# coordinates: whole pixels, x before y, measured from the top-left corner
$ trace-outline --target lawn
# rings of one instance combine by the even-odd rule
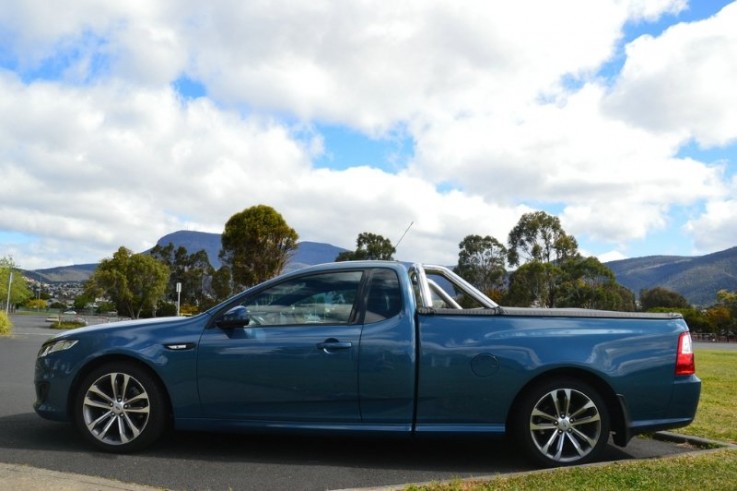
[[[677,430],[678,433],[737,444],[737,351],[700,350],[696,352],[696,359],[697,375],[702,379],[702,391],[699,406],[695,420],[690,426]]]
[[[664,458],[641,461],[622,461],[608,464],[558,469],[501,477],[486,482],[460,481],[419,486],[409,486],[407,490],[448,491],[515,490],[519,491],[596,489],[606,491],[662,489],[684,491],[710,491],[733,490],[737,488],[737,451],[729,448]],[[676,432],[737,445],[737,351],[698,350],[696,354],[697,372],[703,383],[699,408],[693,424]]]

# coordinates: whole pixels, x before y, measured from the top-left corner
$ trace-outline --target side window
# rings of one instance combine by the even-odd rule
[[[258,325],[342,324],[348,323],[355,304],[358,289],[363,272],[359,271],[349,271],[347,272],[324,273],[297,278],[280,283],[247,299],[243,304],[249,311],[251,326]]]
[[[387,269],[376,269],[373,272],[369,289],[366,306],[365,323],[369,323],[376,322],[396,316],[401,312],[402,306],[402,297],[398,278],[395,271]]]

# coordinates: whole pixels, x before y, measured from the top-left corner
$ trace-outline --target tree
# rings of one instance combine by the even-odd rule
[[[734,335],[737,328],[737,291],[721,290],[717,292],[717,306],[727,310],[729,314],[729,319],[722,322],[719,332],[729,336],[727,337]]]
[[[718,316],[724,313],[717,307],[713,307],[707,310],[701,310],[691,307],[683,308],[661,307],[657,307],[649,310],[649,312],[662,313],[680,313],[683,317],[692,333],[715,333],[720,330],[716,327],[719,323]]]
[[[176,283],[181,283],[181,304],[201,305],[207,296],[204,286],[206,278],[211,277],[214,271],[211,265],[206,251],[203,249],[191,254],[182,245],[175,249],[174,244],[170,242],[165,246],[157,245],[149,251],[151,255],[169,267],[170,273],[166,294],[170,300],[177,301]]]
[[[636,307],[634,294],[628,289],[617,283],[614,273],[600,262],[597,258],[576,256],[562,261],[560,269],[561,275],[555,302],[557,306],[625,311],[634,311]]]
[[[508,236],[508,262],[513,266],[522,265],[510,275],[507,302],[513,305],[534,305],[544,307],[572,307],[632,311],[635,307],[633,293],[617,283],[613,272],[594,257],[584,257],[579,253],[576,239],[564,231],[558,218],[540,211],[523,215]]]
[[[26,301],[25,305],[28,309],[40,311],[38,310],[45,310],[48,308],[48,304],[46,300],[33,298]]]
[[[549,279],[557,274],[556,268],[553,264],[536,261],[531,261],[521,266],[510,275],[508,292],[505,298],[505,303],[512,306],[525,306],[550,307],[551,287],[552,285]]]
[[[2,311],[9,310],[13,306],[24,303],[28,299],[32,297],[32,293],[27,284],[27,281],[15,264],[12,258],[3,256],[0,260],[0,305],[7,307]],[[8,288],[10,285],[10,295],[8,295]],[[10,306],[6,305],[9,298]],[[12,282],[9,280],[12,272]]]
[[[506,265],[507,249],[498,240],[490,236],[468,235],[459,244],[460,251],[458,257],[458,263],[454,270],[454,272],[483,292],[490,296],[496,296],[504,287],[504,282],[506,274],[505,263]]]
[[[656,287],[651,289],[642,289],[640,292],[640,303],[643,311],[647,311],[658,307],[671,308],[687,308],[690,306],[686,298],[674,291],[661,287]]]
[[[243,289],[271,278],[281,273],[291,254],[297,247],[298,234],[291,228],[277,211],[267,205],[257,205],[235,214],[228,220],[221,238],[222,247],[219,256],[223,264],[229,268],[235,289]]]
[[[717,303],[729,309],[733,316],[733,317],[737,317],[737,291],[729,291],[724,289],[717,292]]]
[[[732,327],[733,317],[730,311],[730,309],[723,305],[715,305],[707,309],[704,314],[707,320],[708,328],[703,330],[710,332],[708,333],[717,334],[728,331]],[[689,323],[689,327],[695,331],[698,330]]]
[[[562,293],[559,286],[566,280],[562,267],[567,260],[581,260],[575,238],[566,234],[561,225],[559,219],[541,211],[531,213],[523,214],[517,224],[509,234],[507,259],[511,266],[523,265],[510,275],[509,301],[517,305],[534,305],[546,307],[557,307],[557,296]]]
[[[554,263],[575,256],[578,252],[575,238],[566,234],[562,228],[559,219],[542,211],[523,214],[519,221],[509,234],[508,241],[508,261],[510,265],[516,266],[523,262],[536,261],[544,263]]]
[[[73,306],[76,311],[81,311],[87,309],[89,305],[94,304],[94,298],[84,293],[77,295],[74,299]]]
[[[148,254],[134,254],[128,249],[121,246],[111,259],[104,259],[97,268],[86,284],[86,294],[94,298],[103,295],[108,296],[115,305],[118,312],[126,314],[133,318],[138,318],[145,309],[153,312],[158,301],[164,296],[169,276],[169,268]]]
[[[232,295],[232,279],[229,267],[223,266],[214,273],[212,278],[211,287],[215,295],[215,301],[221,301],[227,299]]]
[[[394,260],[393,255],[396,251],[390,240],[380,235],[368,232],[364,232],[357,235],[356,245],[357,247],[355,251],[346,251],[342,252],[336,257],[335,261],[362,260]]]

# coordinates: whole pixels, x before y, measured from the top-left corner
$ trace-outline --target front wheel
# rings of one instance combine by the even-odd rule
[[[609,436],[610,420],[604,401],[595,389],[585,383],[570,378],[562,378],[535,386],[523,396],[516,408],[518,412],[513,424],[514,437],[530,457],[539,464],[549,467],[581,464],[594,460],[600,455],[607,443]]]
[[[132,363],[119,362],[107,364],[97,368],[86,375],[79,386],[74,403],[74,422],[78,429],[87,440],[102,450],[120,453],[138,450],[150,445],[161,436],[166,429],[168,419],[163,391],[155,378],[144,369]]]

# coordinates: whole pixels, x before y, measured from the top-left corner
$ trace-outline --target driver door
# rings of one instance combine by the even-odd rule
[[[358,353],[361,325],[356,322],[356,300],[363,275],[363,271],[338,271],[295,277],[255,293],[241,302],[249,311],[250,323],[243,328],[225,329],[214,326],[204,332],[199,348],[198,381],[203,417],[237,419],[258,422],[328,423],[351,423],[360,421],[357,380]]]

